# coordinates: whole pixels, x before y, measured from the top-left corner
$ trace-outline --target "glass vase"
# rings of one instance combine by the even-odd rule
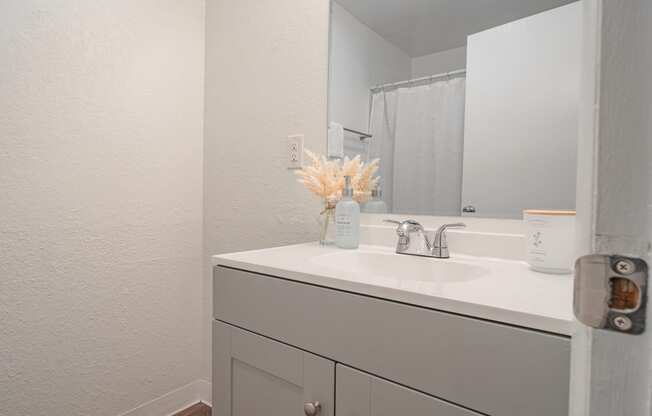
[[[319,241],[320,245],[333,245],[335,242],[335,204],[331,203],[325,203],[322,211],[319,216],[319,220],[320,234]]]

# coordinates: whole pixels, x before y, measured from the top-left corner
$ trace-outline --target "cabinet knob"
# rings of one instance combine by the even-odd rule
[[[316,402],[309,402],[304,404],[304,412],[306,416],[317,416],[320,414],[321,410],[322,407],[320,402],[318,401],[314,401]]]

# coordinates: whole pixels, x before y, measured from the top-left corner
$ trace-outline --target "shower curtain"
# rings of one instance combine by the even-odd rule
[[[415,86],[376,92],[371,98],[370,131],[373,137],[369,144],[368,154],[371,159],[381,158],[379,173],[382,179],[383,198],[392,212],[429,215],[460,215],[461,201],[465,82],[463,77]]]

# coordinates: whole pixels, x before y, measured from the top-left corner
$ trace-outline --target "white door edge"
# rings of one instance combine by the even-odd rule
[[[649,242],[652,238],[646,225],[649,221],[650,168],[648,142],[652,136],[652,125],[644,117],[652,117],[652,92],[644,87],[652,65],[647,41],[652,33],[652,6],[648,0],[582,0],[584,17],[583,69],[578,158],[577,217],[577,255],[594,253],[628,255],[649,261]],[[591,329],[576,321],[573,333],[570,396],[570,416],[650,416],[650,378],[651,328],[641,337]],[[648,308],[648,325],[651,316]]]

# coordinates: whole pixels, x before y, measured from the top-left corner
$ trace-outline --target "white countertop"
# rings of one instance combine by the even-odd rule
[[[569,336],[573,319],[572,304],[573,280],[571,275],[551,275],[534,272],[524,262],[451,253],[451,260],[444,260],[394,254],[394,250],[386,247],[361,245],[358,250],[342,250],[332,246],[324,248],[317,243],[296,245],[213,256],[213,264],[225,266],[322,286],[435,309]],[[344,269],[336,263],[342,259],[356,259],[359,254],[366,260],[357,261],[367,267],[365,272]],[[460,270],[469,270],[468,277],[442,277],[440,270],[451,270],[450,274],[458,274]],[[422,273],[423,278],[412,278],[411,270],[429,271],[430,267],[432,278]],[[381,259],[394,267],[373,267],[373,259]],[[407,264],[409,270],[402,272]]]

